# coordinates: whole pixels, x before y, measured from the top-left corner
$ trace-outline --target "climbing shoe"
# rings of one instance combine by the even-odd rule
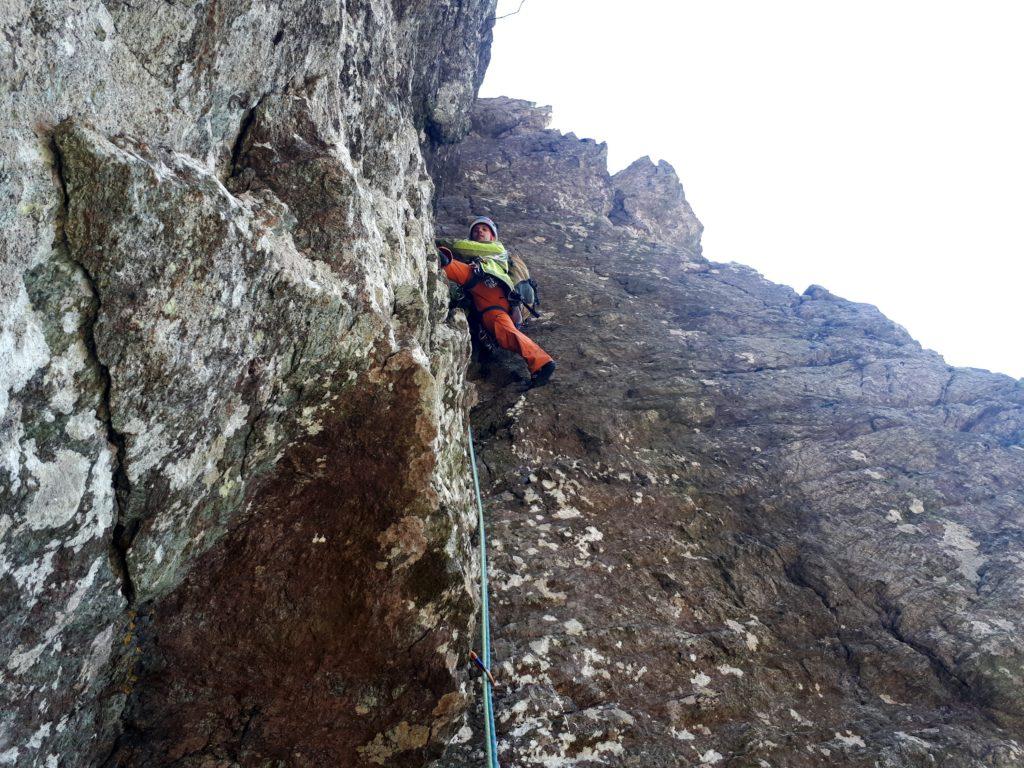
[[[531,388],[543,386],[548,383],[555,370],[556,366],[555,361],[550,361],[531,376]]]

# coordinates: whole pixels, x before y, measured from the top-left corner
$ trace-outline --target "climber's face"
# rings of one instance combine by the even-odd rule
[[[494,234],[486,223],[478,223],[473,226],[471,233],[471,239],[478,242],[492,242],[494,239]]]

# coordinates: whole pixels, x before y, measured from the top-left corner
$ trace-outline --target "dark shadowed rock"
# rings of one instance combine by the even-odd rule
[[[817,286],[800,296],[737,264],[713,264],[697,257],[699,230],[669,169],[644,160],[609,178],[603,146],[544,129],[545,110],[530,119],[523,101],[483,100],[467,140],[434,156],[439,230],[461,232],[470,213],[493,216],[511,248],[524,254],[541,285],[545,313],[527,332],[558,359],[558,373],[546,388],[523,392],[521,361],[509,360],[478,382],[481,403],[474,411],[492,530],[492,582],[499,741],[503,764],[597,766],[1017,766],[1024,762],[1024,559],[1024,385],[1005,376],[950,367],[871,306],[848,302]],[[437,765],[480,765],[482,734],[475,722]]]

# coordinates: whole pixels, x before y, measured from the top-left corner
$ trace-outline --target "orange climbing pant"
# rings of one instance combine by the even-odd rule
[[[496,279],[484,279],[469,290],[476,310],[481,313],[481,321],[485,329],[492,334],[497,342],[502,348],[520,355],[526,363],[531,375],[553,359],[541,347],[516,328],[509,314],[510,308],[503,288]],[[455,259],[443,267],[447,278],[461,286],[468,282],[473,274],[472,267]]]
[[[552,357],[533,341],[519,330],[515,326],[509,314],[505,311],[491,310],[483,315],[482,322],[485,328],[491,333],[502,348],[519,354],[525,361],[531,374],[535,373],[548,362],[552,361]]]

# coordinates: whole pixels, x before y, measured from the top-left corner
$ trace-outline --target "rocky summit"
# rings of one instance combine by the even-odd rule
[[[0,146],[0,765],[22,768],[476,767],[484,761],[477,678],[464,661],[479,646],[480,562],[466,428],[473,423],[488,521],[497,736],[501,766],[1018,766],[1024,763],[1024,384],[984,371],[951,368],[877,311],[813,286],[800,296],[742,266],[703,259],[700,225],[671,166],[644,158],[610,176],[604,145],[547,129],[549,111],[515,99],[474,100],[488,61],[495,0],[179,1],[16,0],[5,7]],[[540,286],[542,316],[525,329],[559,362],[549,385],[531,390],[522,361],[507,354],[471,356],[469,330],[436,265],[435,235],[461,236],[476,214],[495,218],[504,243],[527,260]]]

